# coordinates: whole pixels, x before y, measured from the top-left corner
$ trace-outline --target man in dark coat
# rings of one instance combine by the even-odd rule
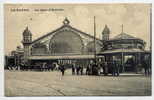
[[[115,72],[116,72],[116,76],[119,76],[120,65],[118,61],[116,61]]]
[[[60,67],[61,73],[62,71],[62,76],[64,76],[65,68],[66,67],[62,64]]]
[[[77,75],[79,75],[80,67],[81,66],[77,65],[76,68]]]
[[[142,62],[143,69],[144,67],[145,74],[146,76],[150,75],[150,73],[149,69],[150,69],[146,61],[144,59]]]
[[[108,64],[109,63],[105,62],[103,67],[104,75],[107,76],[108,74]]]
[[[81,66],[80,69],[81,75],[83,75],[83,66]]]
[[[115,76],[116,72],[116,62],[117,61],[113,60],[112,65],[112,76]]]
[[[98,75],[98,66],[95,61],[92,66],[92,75]]]
[[[75,73],[75,67],[72,63],[72,75],[76,74]]]
[[[86,70],[86,75],[90,74],[89,73],[90,68],[90,64],[88,64]]]

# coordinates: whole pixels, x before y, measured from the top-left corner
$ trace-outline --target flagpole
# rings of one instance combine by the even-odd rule
[[[94,18],[94,58],[96,64],[96,30],[95,19],[95,15]]]
[[[122,45],[122,56],[121,54],[122,58],[122,71],[123,73],[125,69],[124,66],[124,58],[123,49],[124,49]],[[123,29],[123,23],[121,27],[122,27],[122,34],[124,32]]]

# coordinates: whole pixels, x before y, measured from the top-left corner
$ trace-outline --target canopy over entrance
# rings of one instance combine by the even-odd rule
[[[94,55],[65,55],[61,56],[31,56],[30,55],[29,60],[49,60],[62,59],[94,59]]]

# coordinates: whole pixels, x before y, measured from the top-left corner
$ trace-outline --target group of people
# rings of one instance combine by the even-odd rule
[[[69,67],[67,66],[71,66],[72,71],[72,75],[76,75],[75,74],[77,75],[81,74],[79,75],[83,75],[83,66],[79,66],[79,65],[76,66],[72,64],[71,65],[65,64],[59,64],[58,70],[60,70],[62,74],[63,77],[65,73],[65,70]]]
[[[9,70],[21,70],[26,71],[30,70],[34,71],[32,70],[39,71],[52,71],[54,70],[61,71],[62,75],[64,75],[67,68],[71,68],[72,70],[72,75],[101,75],[108,76],[106,75],[111,74],[113,76],[119,76],[122,68],[123,68],[119,61],[115,60],[113,60],[109,62],[103,61],[105,62],[97,62],[93,61],[93,62],[86,65],[78,64],[74,63],[70,64],[66,64],[50,63],[43,62],[41,63],[37,63],[37,66],[36,64],[32,66],[33,65],[23,64],[22,63],[18,66],[12,67],[8,67]],[[134,65],[136,67],[135,69],[137,74],[137,68],[145,69],[144,70],[144,72],[146,76],[150,75],[151,73],[151,69],[150,64],[146,61],[143,60],[140,64]]]
[[[83,75],[83,66],[77,65],[76,67],[75,64],[72,64],[71,68],[72,66],[72,75],[76,75],[74,74],[80,75],[78,74]]]
[[[28,71],[48,71],[59,70],[58,67],[59,69],[59,65],[55,63],[49,63],[43,62],[39,62],[35,64],[33,64],[21,63],[18,65],[14,65],[8,66],[7,70],[8,69],[11,70],[15,70]]]
[[[99,63],[94,62],[87,65],[87,67],[85,67],[82,65],[78,65],[72,64],[71,68],[72,70],[72,75],[85,75],[83,74],[90,75],[100,75],[104,74],[104,76],[106,76],[110,73],[114,76],[119,76],[120,65],[119,64],[117,61],[114,61],[110,63],[109,62]],[[86,71],[83,70],[85,69]]]
[[[27,70],[36,71],[52,71],[54,70],[61,71],[62,75],[66,74],[65,73],[65,70],[70,67],[71,67],[72,71],[72,75],[85,75],[83,74],[90,75],[97,75],[104,74],[105,76],[108,75],[109,71],[109,63],[106,62],[97,64],[96,62],[91,63],[87,65],[87,68],[86,65],[78,64],[74,64],[76,63],[72,64],[68,65],[69,64],[61,64],[55,63],[49,64],[45,62],[41,63],[38,63],[32,66],[33,65],[29,65],[21,63],[17,68],[15,66],[15,69],[19,69],[23,71],[29,71]],[[112,67],[113,71],[112,69],[112,75],[115,76],[117,76],[115,75],[119,76],[119,68],[117,64],[115,63],[117,62],[113,62]],[[84,70],[84,69],[86,69],[85,73]],[[9,68],[9,69],[13,69],[11,68],[13,67]]]

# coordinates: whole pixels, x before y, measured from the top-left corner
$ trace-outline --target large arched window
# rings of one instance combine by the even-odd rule
[[[56,33],[51,39],[49,46],[50,46],[50,50],[51,54],[67,54],[65,53],[70,54],[68,53],[72,54],[76,54],[74,53],[79,54],[81,54],[83,50],[83,42],[81,38],[78,34],[71,31],[61,31],[63,32]]]

